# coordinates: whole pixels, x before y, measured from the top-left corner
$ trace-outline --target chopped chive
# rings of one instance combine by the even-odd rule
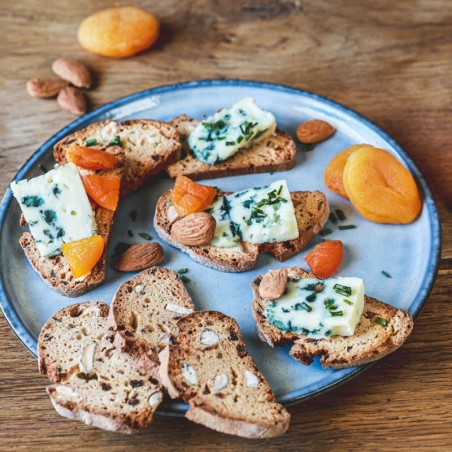
[[[344,213],[341,209],[335,209],[335,213],[340,221],[343,221],[347,218],[346,217]]]
[[[352,224],[348,225],[340,225],[339,228],[340,230],[344,230],[353,229],[357,228],[357,226]]]
[[[225,144],[229,146],[231,146],[235,144],[235,142],[231,141],[226,141]]]
[[[90,147],[96,145],[97,143],[97,139],[95,138],[90,138],[86,140],[85,145],[86,147]]]
[[[171,206],[173,205],[173,203],[171,199],[168,199],[168,205]]]
[[[137,218],[137,210],[132,210],[129,214],[129,216],[133,222],[135,222]]]
[[[129,228],[127,232],[128,232],[129,237],[133,237],[135,235],[133,233]]]
[[[107,145],[110,146],[117,146],[122,147],[122,145],[121,140],[119,135],[116,135],[114,139]]]
[[[350,296],[352,292],[352,291],[351,287],[346,286],[338,284],[335,284],[333,287],[334,291],[339,294],[345,296]]]
[[[337,218],[335,214],[332,211],[329,216],[329,220],[333,223],[336,223],[337,222]]]
[[[300,304],[302,309],[307,310],[305,311],[310,312],[312,311],[312,307],[309,306],[309,305],[304,302],[303,302]]]
[[[388,323],[387,320],[380,317],[376,317],[375,320],[376,323],[378,323],[383,326],[387,326]]]
[[[152,236],[151,236],[148,234],[144,232],[140,232],[138,235],[146,240],[152,240]]]
[[[180,278],[183,282],[187,283],[191,281],[190,278],[189,278],[183,274],[179,276],[181,277]]]
[[[306,300],[310,302],[311,302],[315,301],[317,293],[315,292],[313,292],[313,293],[306,297]]]
[[[40,170],[44,173],[47,173],[48,171],[46,167],[44,165],[40,164],[38,166]]]
[[[187,273],[189,271],[188,268],[182,268],[180,269],[176,272],[180,275]]]
[[[384,276],[388,278],[392,278],[392,276],[387,272],[383,270],[381,272]]]
[[[343,316],[343,311],[330,311],[331,316]]]
[[[346,299],[344,299],[343,302],[349,305],[353,305],[353,304],[350,300]]]
[[[320,233],[321,236],[325,236],[331,234],[333,231],[330,229],[323,229],[325,230],[321,230]]]

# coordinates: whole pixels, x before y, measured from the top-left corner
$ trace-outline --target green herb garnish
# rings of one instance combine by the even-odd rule
[[[388,278],[392,278],[392,276],[387,272],[383,270],[381,272],[384,276]]]
[[[337,218],[335,214],[332,211],[329,216],[329,220],[333,223],[336,223],[337,222]]]
[[[171,206],[173,205],[173,203],[171,199],[168,199],[168,205]]]
[[[351,287],[346,286],[338,284],[335,284],[333,287],[334,291],[339,294],[345,296],[349,296],[352,294],[352,290]]]
[[[340,221],[343,221],[347,218],[346,217],[344,213],[341,209],[335,209],[335,213]]]
[[[137,218],[137,210],[132,210],[129,214],[129,216],[133,222],[135,222]]]
[[[378,323],[383,326],[387,326],[388,323],[387,320],[380,317],[376,317],[375,320],[376,323]]]
[[[97,139],[95,138],[90,138],[86,140],[85,145],[86,147],[90,147],[96,145],[97,143]]]
[[[110,146],[117,146],[122,147],[122,145],[121,140],[119,135],[116,135],[114,139],[107,145]]]
[[[138,235],[144,239],[147,240],[152,240],[152,236],[144,232],[140,232]]]
[[[343,311],[330,311],[331,316],[343,316]]]
[[[325,230],[321,230],[319,233],[321,236],[325,236],[331,234],[333,231],[330,229],[323,229]]]
[[[346,299],[344,299],[343,302],[349,305],[353,305],[353,304],[350,300]]]
[[[311,302],[315,301],[317,293],[315,292],[313,292],[313,293],[306,297],[306,300],[310,302]]]
[[[183,282],[187,283],[191,281],[190,278],[189,278],[183,274],[179,276],[181,277],[180,278]]]
[[[180,275],[185,274],[189,271],[188,268],[182,268],[180,269],[176,272]]]
[[[340,225],[339,228],[340,230],[344,230],[353,229],[357,228],[357,226],[352,224],[348,225]]]
[[[303,303],[300,303],[301,308],[307,311],[307,312],[311,312],[312,311],[312,307],[311,307],[307,304],[305,302],[301,302]]]

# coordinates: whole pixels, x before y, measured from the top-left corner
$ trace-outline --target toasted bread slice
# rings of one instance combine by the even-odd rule
[[[65,150],[72,144],[85,145],[87,140],[92,139],[97,140],[93,148],[104,149],[119,135],[127,160],[125,173],[122,184],[122,194],[125,195],[136,190],[151,177],[165,170],[168,166],[180,158],[181,146],[178,133],[175,128],[164,122],[153,120],[127,120],[120,123],[113,120],[107,120],[95,123],[64,138],[54,146],[54,158],[60,164],[66,162]]]
[[[174,126],[178,132],[182,143],[182,149],[183,155],[182,159],[169,166],[167,172],[172,179],[182,174],[194,180],[216,178],[239,175],[261,173],[275,171],[285,171],[294,167],[296,163],[296,146],[292,138],[287,134],[279,130],[273,135],[253,145],[249,148],[244,149],[225,161],[213,165],[209,165],[197,159],[189,148],[187,142],[188,137],[200,121],[192,119],[185,115],[181,115],[171,120],[170,124]]]
[[[254,297],[252,307],[253,315],[258,328],[259,335],[263,341],[272,346],[281,346],[288,341],[293,343],[290,353],[292,357],[307,365],[311,364],[315,356],[321,356],[320,361],[323,367],[338,369],[362,365],[379,359],[394,351],[401,346],[410,334],[413,328],[413,320],[409,312],[403,309],[398,309],[368,296],[365,296],[364,310],[353,336],[342,336],[336,335],[326,339],[314,339],[304,335],[281,331],[269,322],[264,315],[267,302],[259,295],[259,285],[262,279],[262,274],[252,282]],[[294,278],[315,278],[315,276],[298,267],[288,268],[288,276]],[[388,325],[384,326],[375,321],[376,317],[386,320]]]
[[[106,261],[107,249],[112,230],[115,214],[115,212],[103,208],[93,202],[91,203],[95,216],[98,232],[102,236],[105,245],[103,253],[97,264],[88,275],[75,279],[63,255],[62,254],[51,257],[42,257],[30,232],[24,232],[19,240],[19,242],[27,258],[34,269],[51,288],[63,295],[69,297],[77,297],[96,287],[104,281],[106,270]],[[111,146],[105,151],[114,155],[118,160],[117,166],[111,170],[97,171],[80,170],[81,175],[92,173],[114,175],[121,177],[123,176],[125,161],[124,153],[122,149],[116,146]],[[26,222],[22,223],[22,216],[20,223],[26,225]]]
[[[255,267],[259,252],[268,252],[274,255],[279,261],[284,261],[300,251],[322,228],[328,219],[329,213],[329,207],[325,195],[320,192],[292,192],[291,196],[294,204],[296,217],[299,230],[299,238],[289,241],[258,245],[242,242],[241,248],[221,248],[210,245],[196,246],[189,246],[183,245],[174,240],[170,234],[172,224],[178,217],[174,208],[169,202],[172,191],[167,191],[158,199],[154,219],[154,226],[158,234],[164,241],[188,254],[191,258],[202,264],[224,272],[242,272]]]
[[[161,365],[160,369],[161,379],[172,398],[180,397],[191,406],[185,415],[190,420],[221,432],[251,438],[268,438],[282,435],[288,428],[290,421],[290,414],[277,402],[265,377],[260,373],[246,349],[241,332],[235,320],[217,311],[204,311],[190,314],[180,319],[177,323],[178,333],[173,345],[166,347],[160,354]]]
[[[172,338],[176,333],[176,322],[181,316],[193,312],[195,308],[189,295],[178,275],[175,271],[158,267],[151,267],[126,281],[118,288],[111,304],[108,322],[109,327],[116,333],[114,343],[117,348],[139,359],[143,369],[152,373],[158,367],[158,353],[167,345],[171,343]]]
[[[155,410],[163,399],[163,387],[151,378],[139,374],[137,360],[117,350],[111,343],[111,334],[107,327],[108,304],[97,302],[86,302],[66,307],[58,312],[48,320],[42,329],[38,341],[38,349],[39,371],[54,383],[48,387],[47,391],[56,410],[63,416],[80,420],[88,424],[107,430],[130,433],[150,424]]]

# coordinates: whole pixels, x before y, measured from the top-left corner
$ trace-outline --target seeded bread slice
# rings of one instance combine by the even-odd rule
[[[200,121],[192,119],[185,115],[180,115],[169,122],[179,133],[182,144],[183,159],[169,166],[167,172],[172,179],[182,174],[194,180],[216,178],[246,174],[262,173],[273,171],[285,171],[294,167],[296,163],[296,146],[292,138],[287,134],[279,130],[273,135],[255,144],[249,148],[241,150],[236,154],[225,161],[210,165],[204,163],[196,158],[188,146],[187,140],[189,135],[195,128]]]
[[[39,371],[54,383],[48,387],[47,391],[56,410],[63,416],[79,420],[102,429],[127,433],[131,433],[151,423],[154,412],[163,398],[163,387],[151,378],[142,376],[138,371],[137,360],[117,350],[111,343],[111,333],[107,328],[108,305],[100,302],[86,302],[66,307],[51,317],[42,328],[38,341],[38,349]]]
[[[259,286],[263,276],[259,275],[253,282],[252,286],[254,297],[252,308],[254,319],[257,325],[260,338],[271,346],[281,346],[288,342],[293,342],[290,352],[291,356],[307,365],[311,364],[315,356],[321,356],[320,361],[323,367],[337,369],[358,366],[378,360],[391,353],[401,346],[409,336],[413,328],[413,320],[409,312],[403,309],[398,309],[365,295],[365,303],[363,313],[353,336],[333,336],[327,339],[314,339],[303,335],[281,331],[269,322],[263,314],[267,303],[259,294]],[[315,278],[315,276],[298,267],[288,268],[288,277],[295,278]],[[374,320],[378,317],[387,321],[388,325],[384,326]]]
[[[277,402],[266,379],[259,371],[247,351],[237,321],[219,312],[213,311],[204,311],[190,314],[180,319],[177,323],[178,333],[173,345],[166,347],[160,354],[161,365],[160,369],[161,379],[172,398],[180,397],[191,406],[185,415],[190,420],[221,432],[251,438],[268,438],[282,435],[288,428],[290,421],[290,414]]]
[[[159,267],[153,267],[140,273],[123,283],[118,289],[111,304],[108,322],[109,327],[116,333],[114,343],[118,349],[140,359],[140,365],[148,372],[152,373],[158,369],[158,353],[167,345],[171,343],[172,338],[176,333],[176,321],[182,316],[194,311],[195,307],[183,283],[175,271]]]
[[[89,274],[76,279],[74,278],[67,262],[62,254],[51,257],[42,257],[35,243],[32,235],[28,232],[24,232],[20,238],[19,242],[27,258],[34,269],[49,286],[56,291],[61,294],[68,297],[77,297],[98,286],[104,281],[106,270],[106,261],[107,249],[112,230],[115,213],[91,202],[94,213],[98,231],[98,234],[102,236],[105,245],[103,254],[96,265]],[[125,159],[123,150],[119,147],[115,146],[111,146],[105,151],[114,155],[118,160],[117,166],[111,170],[99,171],[95,172],[80,169],[81,175],[92,174],[103,174],[114,175],[122,177],[124,171]]]
[[[171,191],[167,191],[158,199],[154,219],[154,226],[158,234],[164,241],[188,254],[194,260],[202,264],[224,272],[242,272],[255,267],[259,252],[268,252],[274,255],[279,261],[284,261],[300,251],[322,228],[328,219],[329,213],[329,207],[325,195],[320,192],[292,192],[291,195],[294,206],[299,232],[299,238],[289,241],[257,245],[244,242],[241,243],[241,248],[221,248],[210,245],[196,246],[188,246],[180,244],[171,237],[170,233],[172,225],[178,216],[174,206],[170,205]]]
[[[68,147],[74,144],[85,145],[88,139],[95,139],[97,144],[92,147],[104,149],[119,135],[127,160],[126,169],[122,184],[122,194],[125,195],[136,190],[153,176],[165,170],[168,166],[180,158],[181,146],[178,133],[175,128],[164,122],[153,120],[128,120],[120,122],[112,120],[107,120],[95,123],[64,138],[54,146],[54,158],[60,164],[66,162],[65,152]]]

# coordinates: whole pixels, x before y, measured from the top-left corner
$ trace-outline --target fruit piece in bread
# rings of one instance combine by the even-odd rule
[[[104,250],[102,256],[90,273],[80,278],[74,278],[68,264],[62,254],[49,257],[43,257],[37,247],[32,235],[28,232],[24,232],[19,241],[27,258],[34,269],[50,287],[62,295],[70,297],[77,297],[96,287],[104,281],[106,270],[106,260],[107,248],[111,233],[115,214],[115,212],[101,207],[92,202],[91,206],[93,210],[97,227],[97,233],[102,236],[104,243]],[[117,164],[115,168],[108,170],[94,172],[80,169],[81,175],[93,174],[106,175],[113,175],[122,177],[125,163],[124,150],[117,146],[111,146],[106,151],[115,156],[117,160]]]
[[[213,311],[204,311],[190,314],[180,319],[177,323],[178,333],[173,344],[164,349],[160,354],[161,365],[160,370],[161,380],[167,388],[169,395],[174,398],[180,397],[191,406],[185,416],[194,422],[199,423],[220,432],[251,438],[267,438],[279,436],[285,433],[290,423],[290,415],[276,400],[266,379],[259,371],[247,351],[237,321],[219,312]]]
[[[107,120],[95,123],[64,138],[54,146],[54,157],[57,163],[66,163],[66,157],[65,152],[68,147],[75,144],[85,146],[87,142],[95,148],[104,149],[109,147],[110,143],[116,143],[123,147],[127,161],[125,173],[122,183],[122,196],[135,191],[151,177],[163,171],[171,164],[179,159],[181,150],[178,133],[175,128],[164,122],[153,120],[128,120],[120,122],[112,120]]]
[[[304,335],[281,330],[269,322],[264,314],[268,301],[262,298],[258,287],[264,275],[260,275],[253,281],[252,286],[254,297],[252,307],[253,315],[258,328],[258,333],[262,340],[272,346],[280,346],[287,342],[292,342],[291,356],[305,364],[310,365],[316,356],[320,356],[320,361],[323,367],[332,368],[345,368],[365,364],[379,359],[394,351],[402,345],[413,329],[413,320],[410,314],[404,309],[398,309],[368,296],[364,296],[364,309],[354,332],[353,336],[345,336],[335,335],[328,338],[317,339]],[[288,278],[315,278],[315,276],[298,267],[288,268]]]
[[[163,387],[151,378],[140,374],[137,365],[137,360],[117,350],[111,343],[110,332],[107,327],[108,304],[98,302],[85,302],[66,307],[52,316],[43,327],[38,339],[38,349],[39,371],[54,383],[47,388],[52,403],[59,414],[66,417],[80,420],[86,423],[106,430],[131,433],[150,424],[154,413],[163,398]]]
[[[120,350],[126,352],[139,359],[141,358],[140,364],[150,369],[156,369],[158,362],[158,354],[162,348],[170,343],[172,338],[176,333],[176,321],[182,316],[194,311],[195,307],[183,283],[175,271],[159,267],[153,267],[136,275],[122,284],[117,290],[111,305],[108,322],[109,326],[115,333],[114,345]]]
[[[167,191],[158,199],[154,219],[154,226],[159,236],[165,241],[171,245],[182,250],[197,262],[224,272],[242,272],[255,267],[258,254],[262,252],[268,252],[274,255],[278,260],[285,261],[305,247],[308,242],[320,231],[328,219],[329,213],[329,207],[325,195],[320,192],[292,192],[291,196],[294,207],[299,234],[298,238],[284,242],[257,244],[242,242],[241,246],[229,248],[220,248],[212,245],[188,246],[178,243],[171,235],[171,225],[179,218],[174,207],[170,202],[172,191]]]
[[[182,175],[189,177],[194,180],[216,178],[248,174],[290,170],[296,163],[296,146],[292,138],[287,134],[279,130],[267,138],[254,144],[249,148],[240,150],[238,153],[224,161],[211,165],[205,163],[197,159],[189,148],[187,142],[189,134],[193,131],[200,122],[185,115],[181,115],[171,120],[170,124],[176,128],[182,143],[182,158],[168,167],[168,175],[172,178]]]

